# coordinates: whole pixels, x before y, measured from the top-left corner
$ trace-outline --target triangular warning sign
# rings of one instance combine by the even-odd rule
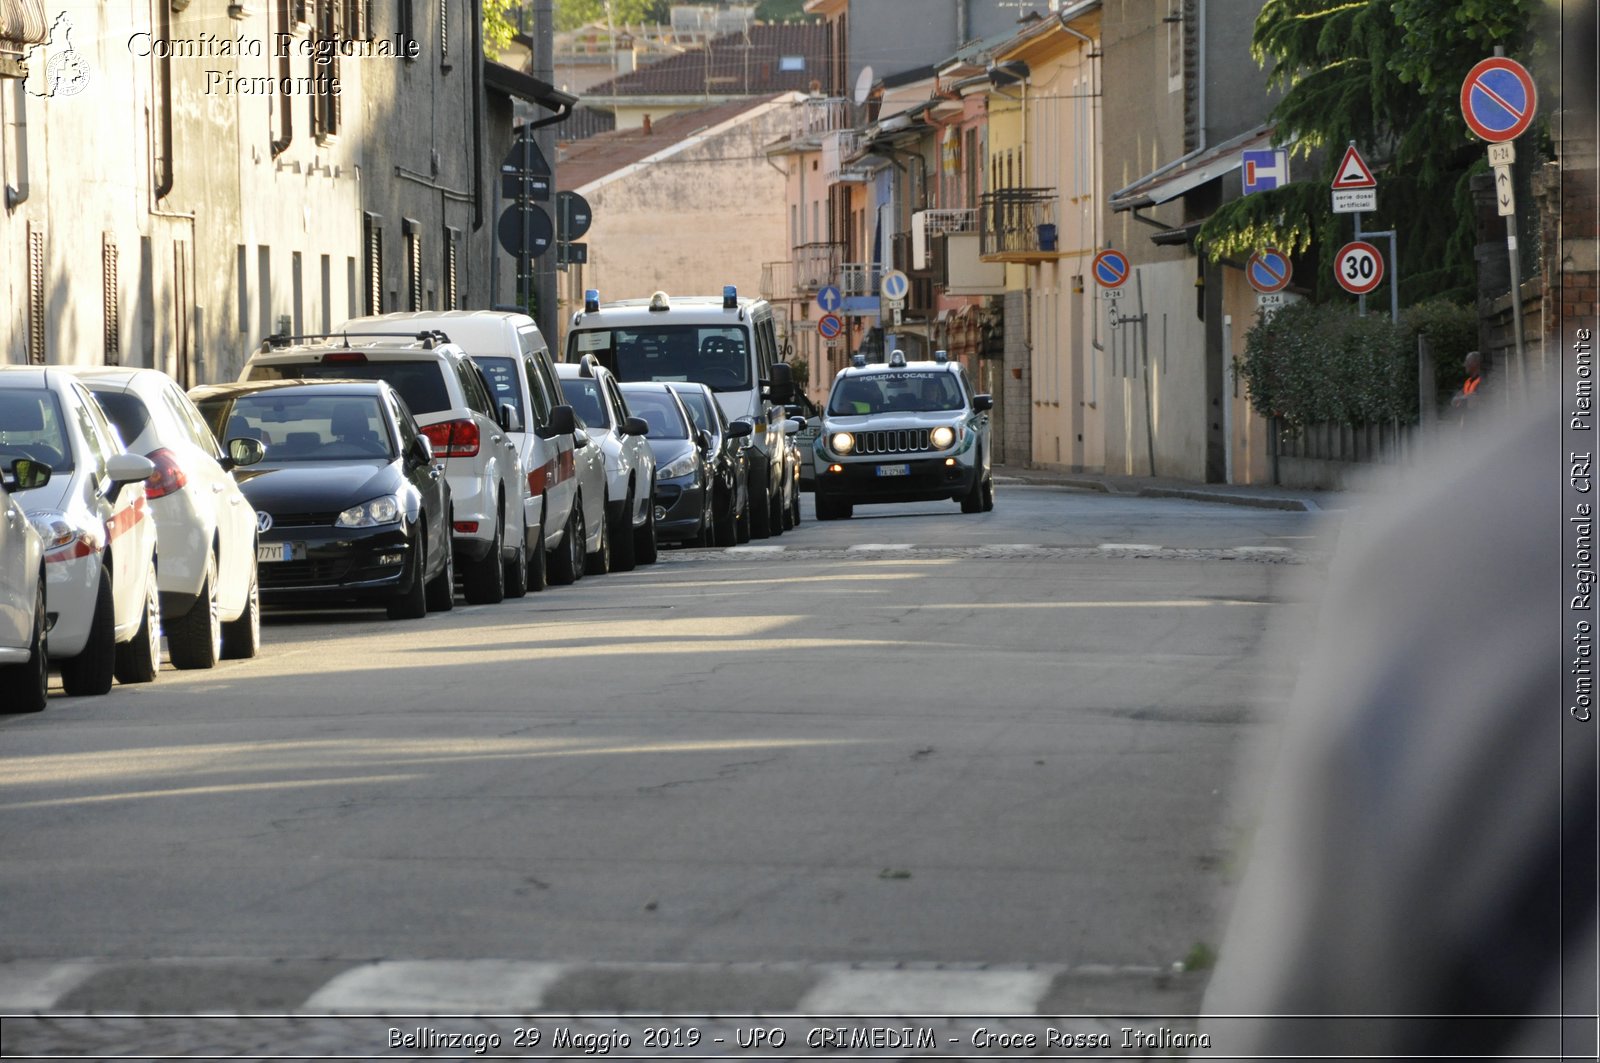
[[[1354,144],[1348,146],[1332,184],[1332,189],[1375,188],[1377,183],[1370,169]]]

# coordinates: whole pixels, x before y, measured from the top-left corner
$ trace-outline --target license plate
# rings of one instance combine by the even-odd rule
[[[276,542],[258,544],[257,553],[258,562],[279,562],[296,560],[297,556],[303,556],[303,547],[299,555],[295,554],[296,543]]]
[[[895,465],[879,465],[876,470],[876,474],[881,477],[894,477],[909,476],[911,467],[907,464],[897,464]]]

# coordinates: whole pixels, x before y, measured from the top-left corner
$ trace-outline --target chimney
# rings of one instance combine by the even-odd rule
[[[634,38],[625,31],[617,35],[615,40],[614,57],[617,72],[619,76],[630,74],[635,71],[637,67],[636,54],[634,48]]]
[[[641,125],[642,134],[648,136],[653,135],[652,120],[650,114],[644,114]]]

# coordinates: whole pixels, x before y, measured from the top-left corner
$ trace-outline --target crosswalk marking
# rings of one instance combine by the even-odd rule
[[[537,1008],[546,989],[569,968],[562,964],[493,960],[451,961],[385,961],[359,967],[336,976],[305,1002],[306,1011],[336,1013],[394,1012],[437,1013],[474,1012],[520,1013]]]
[[[999,1015],[1033,1013],[1050,985],[1054,973],[1045,971],[954,971],[850,970],[829,973],[799,1001],[799,1012],[822,1015],[888,1015],[945,1014]]]
[[[0,964],[0,1012],[15,1013],[44,1010],[93,975],[99,968],[96,964],[85,962],[23,961]]]
[[[914,549],[914,544],[861,543],[852,545],[847,548],[848,552],[905,551]]]

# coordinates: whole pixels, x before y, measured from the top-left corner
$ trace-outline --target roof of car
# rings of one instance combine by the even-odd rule
[[[234,397],[272,391],[291,391],[308,390],[327,391],[337,394],[380,394],[390,386],[382,380],[290,380],[249,381],[198,386],[189,392],[189,397],[196,403],[210,399]]]
[[[398,331],[391,335],[351,331],[305,342],[278,342],[270,336],[251,357],[251,361],[266,360],[281,360],[313,354],[319,356],[338,353],[356,352],[378,357],[403,359],[433,357],[443,353],[451,353],[464,357],[465,352],[441,333]]]
[[[0,366],[0,383],[12,387],[43,388],[48,386],[48,371],[44,366]]]

